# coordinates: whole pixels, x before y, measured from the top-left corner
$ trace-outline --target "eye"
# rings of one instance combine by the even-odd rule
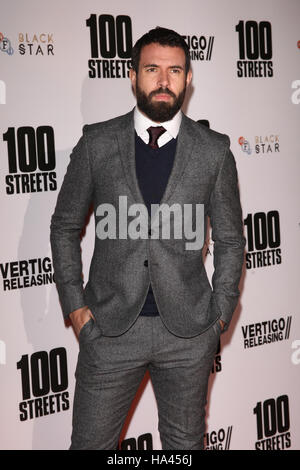
[[[158,69],[155,67],[150,67],[145,70],[148,72],[154,72]]]

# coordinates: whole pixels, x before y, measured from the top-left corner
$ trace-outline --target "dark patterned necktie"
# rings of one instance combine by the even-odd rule
[[[153,149],[157,149],[159,148],[157,144],[158,139],[166,130],[164,127],[160,126],[156,127],[149,127],[147,130],[149,134],[150,138],[149,144],[148,145]]]

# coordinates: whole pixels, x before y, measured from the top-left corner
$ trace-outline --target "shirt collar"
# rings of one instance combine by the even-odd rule
[[[169,135],[173,138],[177,138],[182,118],[182,112],[179,110],[174,117],[170,120],[159,124],[153,121],[143,114],[141,112],[136,105],[134,112],[134,125],[138,136],[142,138],[146,135],[149,137],[147,130],[150,126],[158,126],[162,125],[166,130]]]

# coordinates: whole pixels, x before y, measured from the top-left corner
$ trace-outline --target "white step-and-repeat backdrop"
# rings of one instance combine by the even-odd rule
[[[211,375],[208,400],[206,449],[245,450],[300,449],[300,318],[299,314],[300,268],[299,226],[300,126],[300,2],[296,0],[210,1],[199,0],[173,1],[117,0],[55,1],[51,2],[10,0],[2,3],[0,29],[0,158],[1,172],[0,201],[1,205],[0,314],[0,449],[68,449],[70,441],[75,366],[77,361],[78,343],[71,327],[64,324],[54,280],[49,238],[49,225],[70,153],[80,136],[83,124],[106,120],[129,111],[135,103],[128,77],[132,44],[145,32],[158,25],[174,29],[184,36],[189,45],[192,60],[193,82],[185,103],[185,113],[196,120],[206,120],[210,127],[229,136],[238,167],[245,234],[247,241],[244,270],[241,285],[242,296],[229,331],[222,335]],[[121,449],[161,449],[157,427],[157,411],[151,383],[146,376],[123,431]],[[86,280],[93,247],[94,222],[91,217],[82,242],[84,274]],[[206,252],[206,266],[210,277],[212,272],[213,247],[208,234]]]

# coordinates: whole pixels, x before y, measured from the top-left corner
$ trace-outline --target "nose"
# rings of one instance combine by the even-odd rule
[[[161,87],[165,88],[168,87],[169,83],[169,78],[168,71],[166,70],[160,70],[160,72],[158,78],[158,86]]]

